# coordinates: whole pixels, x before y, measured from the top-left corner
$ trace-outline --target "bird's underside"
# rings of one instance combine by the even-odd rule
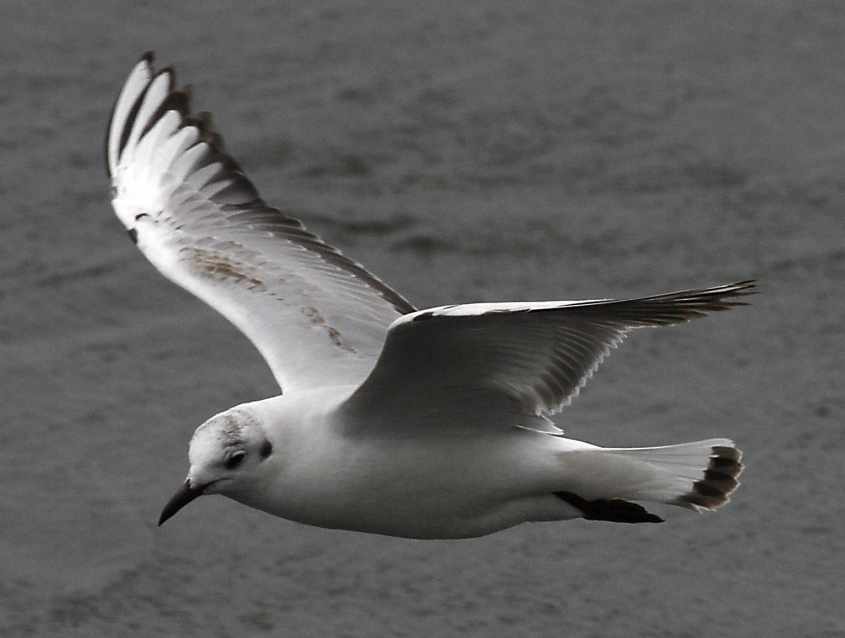
[[[395,439],[424,441],[468,436],[507,437],[520,427],[524,436],[563,439],[549,417],[570,403],[612,350],[637,328],[672,325],[744,304],[744,298],[753,292],[753,281],[619,300],[560,301],[465,304],[418,310],[383,281],[304,228],[301,222],[264,202],[239,165],[224,151],[221,138],[211,127],[209,115],[192,113],[188,89],[177,88],[171,68],[154,71],[152,55],[146,53],[131,71],[115,103],[107,132],[106,158],[115,212],[140,250],[161,273],[222,313],[257,346],[287,398],[336,387],[353,388],[333,410],[327,446],[337,441],[373,447],[373,442]],[[659,519],[632,501],[654,500],[702,510],[722,506],[736,487],[741,457],[730,442],[719,438],[720,443],[676,450],[649,453],[610,451],[599,456],[559,456],[567,481],[543,480],[543,508],[559,503],[588,519],[648,523]],[[253,414],[232,431],[260,428],[266,438],[254,472],[283,466],[281,422],[264,422]],[[626,466],[640,481],[657,483],[637,490],[589,479],[591,472],[615,473]],[[468,405],[483,405],[492,418],[465,419]],[[219,454],[230,458],[237,436],[227,439]],[[402,419],[403,414],[437,415],[436,419]],[[182,499],[198,495],[188,483]],[[233,484],[227,479],[213,479],[217,487]],[[685,474],[671,474],[673,464]],[[317,436],[300,429],[300,437]],[[576,466],[584,475],[570,475]]]

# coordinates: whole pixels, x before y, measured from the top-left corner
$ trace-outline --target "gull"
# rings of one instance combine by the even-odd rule
[[[742,454],[730,439],[718,438],[658,447],[606,448],[567,437],[550,418],[570,403],[612,350],[637,328],[672,325],[739,305],[754,288],[753,280],[631,299],[459,304],[419,310],[383,281],[303,227],[300,221],[265,203],[237,163],[227,154],[208,114],[192,114],[189,91],[176,85],[172,68],[154,69],[152,53],[145,53],[131,70],[114,104],[106,136],[106,157],[114,210],[134,243],[161,274],[220,312],[249,338],[265,359],[281,389],[280,395],[238,405],[209,418],[195,430],[189,445],[187,479],[161,511],[159,526],[200,495],[219,494],[273,515],[316,526],[411,538],[434,539],[478,537],[525,522],[577,519],[630,523],[663,522],[640,502],[666,503],[699,512],[723,506],[737,487]]]

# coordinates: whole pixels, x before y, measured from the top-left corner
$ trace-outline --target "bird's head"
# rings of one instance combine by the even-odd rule
[[[204,494],[215,494],[235,495],[242,489],[254,484],[260,474],[261,464],[272,455],[273,448],[257,417],[244,408],[233,408],[211,418],[197,428],[191,440],[189,448],[189,471],[185,482],[163,508],[159,521],[160,526],[191,501]]]

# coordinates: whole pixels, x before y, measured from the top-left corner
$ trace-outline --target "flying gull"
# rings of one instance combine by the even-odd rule
[[[584,519],[630,523],[663,521],[636,502],[666,503],[694,510],[714,510],[725,504],[738,485],[742,455],[731,440],[720,438],[659,447],[607,448],[565,437],[550,417],[569,404],[611,351],[634,329],[675,324],[741,304],[754,287],[753,280],[632,299],[463,304],[418,310],[383,281],[303,227],[302,223],[264,202],[241,168],[226,152],[207,114],[193,114],[188,90],[176,86],[172,68],[155,71],[149,52],[132,69],[115,102],[107,131],[106,156],[115,212],[139,249],[162,274],[223,314],[257,346],[283,392],[278,396],[239,405],[211,417],[196,429],[189,446],[188,478],[162,511],[159,525],[201,494],[220,494],[272,514],[311,525],[414,538],[460,538],[480,536],[528,521]]]

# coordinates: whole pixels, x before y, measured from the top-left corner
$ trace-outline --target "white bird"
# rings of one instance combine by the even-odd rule
[[[236,162],[225,151],[206,114],[191,115],[188,91],[176,88],[172,69],[155,70],[149,52],[132,69],[115,103],[107,131],[106,152],[115,212],[140,250],[163,275],[215,308],[246,334],[263,355],[284,394],[236,406],[210,418],[197,428],[190,443],[188,479],[162,510],[159,525],[199,495],[220,494],[272,514],[311,525],[414,538],[456,538],[480,536],[525,522],[581,518],[632,523],[663,520],[632,501],[661,502],[696,510],[713,510],[728,502],[742,468],[740,451],[726,438],[657,447],[605,448],[568,438],[548,417],[570,403],[608,354],[635,328],[674,324],[739,305],[755,284],[751,281],[632,299],[472,304],[418,310],[385,283],[302,227],[301,222],[266,204]]]

